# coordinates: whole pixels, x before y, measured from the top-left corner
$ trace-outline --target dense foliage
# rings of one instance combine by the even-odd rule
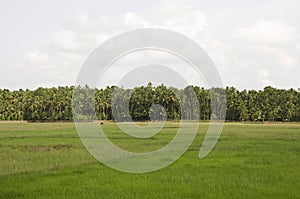
[[[262,90],[246,90],[240,91],[231,86],[225,89],[227,101],[226,120],[233,121],[300,121],[300,92],[293,89],[287,90],[270,87],[266,87]],[[72,107],[72,99],[74,87],[60,87],[56,88],[39,88],[35,90],[26,90],[10,91],[6,89],[0,89],[0,120],[17,120],[44,121],[73,120]],[[183,89],[168,88],[164,85],[156,86],[152,86],[150,82],[147,86],[138,87],[132,90],[113,87],[107,87],[104,89],[95,89],[95,108],[98,119],[103,120],[110,120],[114,119],[112,115],[112,94],[114,89],[120,89],[126,92],[130,93],[129,108],[130,116],[136,121],[149,120],[149,113],[150,107],[154,104],[161,104],[166,110],[166,118],[170,120],[178,120],[182,114],[188,115],[185,118],[189,119],[188,113],[180,112],[180,103],[185,103],[186,99],[179,100],[174,93],[183,93],[187,91],[187,88]],[[199,106],[201,120],[209,120],[213,115],[211,112],[211,95],[210,90],[194,86],[190,86],[195,92],[199,101]],[[83,101],[90,100],[83,97]],[[117,100],[122,100],[122,98],[117,98]],[[86,107],[83,103],[82,108]],[[120,111],[117,113],[122,114]]]

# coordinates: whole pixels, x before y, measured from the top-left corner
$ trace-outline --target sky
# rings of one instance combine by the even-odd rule
[[[232,0],[225,1],[211,0],[163,0],[142,1],[136,0],[119,1],[89,0],[85,1],[75,0],[46,0],[42,1],[34,0],[0,0],[0,22],[1,26],[0,39],[0,88],[17,89],[34,89],[38,87],[48,87],[70,85],[74,85],[81,67],[90,54],[95,48],[108,39],[123,32],[143,28],[161,28],[176,31],[194,40],[204,49],[215,65],[221,77],[224,86],[233,86],[239,89],[262,89],[266,86],[272,86],[280,88],[300,88],[300,33],[299,1],[288,0],[284,1]],[[151,74],[149,67],[139,73],[131,68],[132,73],[131,77],[117,69],[108,71],[102,84],[113,84],[123,82],[124,78],[132,81],[132,76],[147,80],[147,75]],[[129,59],[131,65],[142,65],[155,57],[159,60],[168,59],[168,56],[157,56],[153,53],[145,53],[125,58],[127,64]],[[201,86],[204,82],[193,77],[193,72],[188,73],[183,78]],[[155,70],[163,78],[163,74],[168,72],[163,66],[161,70],[156,65]],[[170,64],[179,65],[175,58]]]

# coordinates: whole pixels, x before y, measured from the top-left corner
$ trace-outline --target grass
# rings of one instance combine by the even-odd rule
[[[173,164],[161,170],[144,174],[132,174],[119,172],[109,168],[100,163],[91,156],[83,146],[72,123],[0,123],[0,198],[136,198],[300,198],[300,124],[251,124],[229,123],[224,126],[224,130],[214,150],[204,159],[199,159],[198,155],[208,124],[201,124],[196,138],[186,153]],[[129,151],[142,152],[155,150],[163,146],[171,140],[176,133],[178,125],[174,123],[167,123],[162,132],[150,139],[134,139],[123,133],[112,123],[106,123],[102,126],[112,142]]]

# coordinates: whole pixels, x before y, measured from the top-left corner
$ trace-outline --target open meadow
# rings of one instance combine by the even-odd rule
[[[196,138],[185,154],[171,165],[161,170],[143,174],[130,174],[117,171],[103,165],[90,155],[84,147],[79,138],[73,123],[0,123],[0,198],[116,198],[294,198],[300,198],[300,124],[295,123],[261,124],[226,123],[222,134],[216,146],[206,158],[199,160],[198,155],[201,144],[208,127],[207,123],[201,124]],[[134,139],[125,134],[112,122],[105,122],[102,127],[112,142],[129,151],[141,152],[157,150],[168,143],[173,137],[179,128],[177,123],[168,122],[161,132],[152,138],[148,139]]]

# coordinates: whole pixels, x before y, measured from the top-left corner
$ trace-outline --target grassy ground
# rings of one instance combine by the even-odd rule
[[[198,159],[199,149],[208,126],[207,124],[201,124],[197,137],[184,156],[168,167],[155,172],[143,174],[131,174],[119,172],[111,169],[98,162],[86,151],[77,135],[74,124],[70,123],[0,123],[0,198],[136,198],[300,198],[300,124],[250,124],[232,123],[226,124],[219,141],[213,151],[204,159]],[[154,139],[140,140],[131,138],[125,135],[112,123],[106,123],[102,126],[113,142],[125,149],[132,151],[149,151],[157,149],[166,144],[176,133],[178,124],[170,122]]]

